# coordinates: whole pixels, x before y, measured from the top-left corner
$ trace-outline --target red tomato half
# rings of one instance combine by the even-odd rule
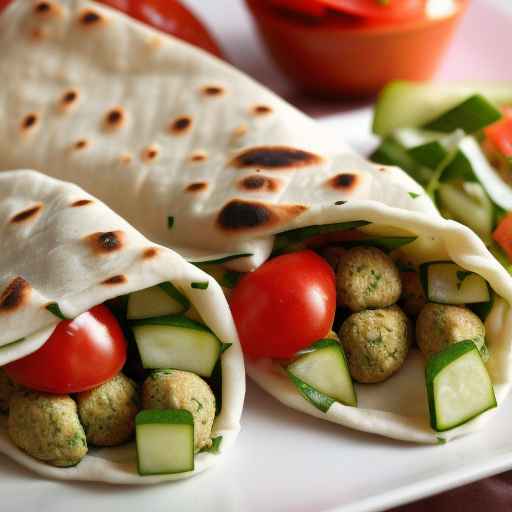
[[[493,233],[493,239],[499,244],[506,254],[510,262],[512,262],[512,212],[509,212],[500,222],[497,227]]]
[[[215,40],[200,20],[190,11],[177,0],[98,0],[101,2],[119,10],[140,21],[203,49],[221,58],[223,57],[222,52]],[[12,0],[0,0],[0,11],[9,4]]]
[[[267,262],[255,271],[244,276],[235,288],[230,298],[230,304],[243,348],[246,353],[253,357],[290,358],[299,350],[326,336],[332,325],[336,307],[336,294],[334,273],[328,263],[322,258],[312,251],[303,251],[277,257]]]
[[[486,137],[501,154],[507,157],[512,157],[512,107],[507,107],[503,109],[503,118],[484,129]]]
[[[126,360],[127,348],[123,333],[116,319],[106,306],[100,305],[72,320],[62,321],[45,344],[35,352],[4,367],[6,372],[12,380],[30,389],[45,392],[63,394],[79,392],[95,387],[108,380],[120,372]]]

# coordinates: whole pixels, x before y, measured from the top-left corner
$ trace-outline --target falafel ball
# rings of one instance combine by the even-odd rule
[[[485,326],[477,315],[468,309],[463,307],[451,305],[428,303],[422,309],[417,319],[416,326],[416,337],[417,343],[423,354],[428,358],[446,348],[449,344],[467,340],[472,340],[480,351],[484,350],[485,340]]]
[[[11,399],[8,423],[8,433],[14,444],[33,457],[57,467],[67,467],[77,465],[87,453],[87,443],[85,433],[78,417],[76,402],[67,395],[53,395],[28,391],[22,391],[14,394]]]
[[[135,417],[140,409],[140,403],[137,386],[131,379],[120,373],[115,377],[95,388],[77,394],[78,413],[86,434],[88,443],[98,446],[113,446],[121,444],[129,440],[133,435],[135,428]]]
[[[10,379],[10,378],[2,368],[0,368],[0,413],[7,413],[9,409],[9,402],[12,396],[15,392],[19,391],[24,388]]]
[[[415,317],[418,315],[427,302],[427,299],[420,280],[419,273],[414,271],[406,271],[400,273],[402,285],[402,293],[400,301],[400,305],[406,314]]]
[[[386,380],[402,366],[407,356],[411,341],[409,319],[397,305],[382,309],[366,310],[352,314],[342,325],[339,333],[339,337],[348,359],[350,373],[354,379],[362,383],[376,383]]]
[[[370,308],[383,308],[395,304],[401,296],[402,288],[399,271],[391,258],[379,249],[372,247],[356,247],[343,254],[339,261],[336,278],[337,297],[340,303],[355,312],[361,311]]]
[[[194,423],[195,448],[198,452],[201,448],[211,446],[211,432],[215,414],[215,396],[206,382],[198,376],[190,372],[175,370],[154,371],[146,380],[143,386],[142,401],[144,409],[186,409],[193,415]]]

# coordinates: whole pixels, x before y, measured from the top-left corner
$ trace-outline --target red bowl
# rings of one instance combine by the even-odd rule
[[[465,11],[470,0],[456,0],[457,8],[453,14],[442,18],[430,19],[426,18],[389,25],[359,22],[334,14],[320,20],[308,19],[283,13],[270,6],[264,0],[246,0],[260,34],[270,53],[283,72],[295,83],[309,93],[326,97],[366,97],[376,94],[385,84],[394,79],[411,80],[426,80],[431,78],[448,46],[458,22]]]

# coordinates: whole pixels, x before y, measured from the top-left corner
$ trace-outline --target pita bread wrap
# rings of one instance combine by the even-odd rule
[[[148,236],[164,245],[177,247],[193,261],[209,260],[228,255],[246,255],[228,263],[235,270],[253,270],[271,255],[276,234],[305,227],[359,220],[372,223],[362,229],[376,235],[416,235],[418,239],[402,249],[414,264],[446,258],[484,277],[499,296],[486,322],[490,357],[488,365],[500,403],[510,388],[512,279],[492,257],[478,238],[463,226],[442,219],[422,188],[398,168],[373,166],[348,148],[334,133],[324,131],[304,115],[232,67],[181,42],[161,34],[99,4],[81,0],[51,0],[41,14],[40,2],[14,2],[0,18],[0,44],[8,56],[0,61],[0,77],[5,85],[0,92],[5,111],[0,123],[0,168],[36,167],[53,176],[72,181],[101,198]],[[276,364],[268,360],[248,361],[248,374],[268,392],[290,407],[353,428],[419,443],[445,440],[478,428],[492,412],[448,433],[438,434],[429,428],[422,362],[414,353],[400,372],[383,384],[358,387],[359,406],[355,408],[334,404],[325,415],[302,398]]]
[[[76,467],[57,468],[38,461],[18,449],[9,439],[4,418],[0,424],[0,451],[30,469],[44,476],[55,478],[99,481],[123,484],[144,484],[182,478],[201,472],[218,462],[233,443],[238,433],[245,389],[244,364],[234,325],[222,290],[213,279],[169,249],[152,243],[104,204],[75,185],[56,180],[32,171],[0,172],[0,316],[2,327],[0,334],[0,366],[31,353],[44,344],[60,320],[47,307],[55,303],[65,317],[72,318],[109,299],[165,282],[170,281],[191,301],[204,321],[220,339],[233,344],[221,355],[222,379],[222,408],[214,423],[212,437],[223,436],[219,454],[200,453],[195,456],[195,471],[181,474],[142,477],[137,473],[134,443],[114,448],[92,449]],[[115,234],[116,242],[115,250],[100,243],[102,233]],[[192,288],[191,282],[209,282],[207,289]]]

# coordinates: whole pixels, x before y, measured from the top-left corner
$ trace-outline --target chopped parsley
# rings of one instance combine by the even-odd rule
[[[169,216],[167,220],[167,224],[169,229],[173,228],[175,221],[175,220],[174,216]]]
[[[415,199],[420,196],[420,194],[413,192],[408,192],[409,196],[413,199]]]
[[[199,289],[203,290],[208,288],[209,282],[207,281],[203,282],[193,282],[191,283],[191,287],[194,289]]]

